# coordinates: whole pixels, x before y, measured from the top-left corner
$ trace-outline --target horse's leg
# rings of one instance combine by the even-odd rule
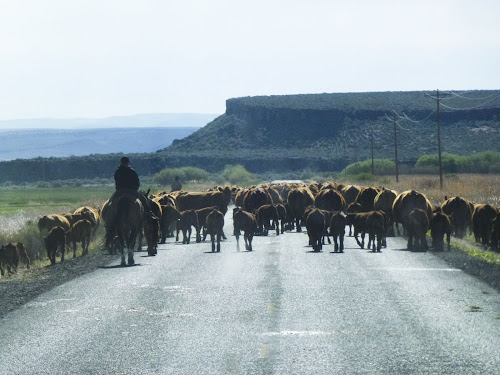
[[[212,247],[212,252],[215,252],[215,234],[211,232],[210,235]]]

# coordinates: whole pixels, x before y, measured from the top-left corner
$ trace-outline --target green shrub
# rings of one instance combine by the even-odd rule
[[[171,168],[165,169],[153,175],[153,181],[160,185],[170,185],[176,176],[179,176],[181,182],[200,181],[206,181],[210,175],[206,171],[200,168],[192,167],[182,167],[180,168]]]
[[[446,153],[442,153],[442,168],[445,173],[497,173],[500,169],[500,152],[491,151],[487,151],[466,156],[463,156]],[[439,169],[439,163],[437,153],[432,155],[425,155],[419,158],[415,166],[417,172],[436,173]]]
[[[247,171],[243,165],[226,165],[225,169],[221,173],[221,175],[225,181],[231,184],[244,186],[251,185],[255,182],[256,178],[253,174]]]
[[[351,176],[351,180],[355,182],[368,182],[373,181],[376,179],[375,176],[370,173],[368,173],[362,172],[364,173],[359,173]]]
[[[387,175],[395,173],[395,164],[393,160],[387,159],[374,159],[374,170],[375,174],[380,175]],[[371,168],[372,164],[371,159],[370,159],[354,163],[347,166],[343,172],[349,175],[354,175],[363,173],[367,173],[371,174]]]

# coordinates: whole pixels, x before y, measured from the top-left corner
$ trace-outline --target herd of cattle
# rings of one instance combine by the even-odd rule
[[[408,238],[408,250],[428,250],[426,235],[430,228],[433,250],[444,251],[444,237],[449,251],[451,233],[460,239],[469,231],[474,234],[476,241],[499,251],[500,233],[500,209],[492,204],[475,204],[462,197],[446,198],[440,206],[433,206],[424,195],[414,190],[398,193],[393,190],[369,186],[361,187],[328,182],[305,184],[279,183],[244,188],[233,186],[218,187],[205,192],[164,192],[148,196],[152,215],[140,222],[140,228],[135,245],[140,251],[143,234],[147,243],[148,255],[157,255],[157,243],[165,243],[167,238],[175,236],[177,242],[182,231],[182,244],[189,244],[194,227],[196,242],[202,242],[210,234],[213,252],[220,252],[220,241],[226,238],[223,229],[225,216],[230,204],[234,203],[233,216],[234,233],[239,247],[239,237],[243,231],[246,250],[251,251],[253,235],[266,235],[272,230],[278,235],[295,230],[300,233],[305,225],[312,250],[321,251],[323,245],[333,237],[335,252],[343,252],[346,227],[361,248],[365,248],[365,235],[368,234],[367,248],[379,253],[386,244],[386,236],[401,235],[399,223]],[[38,220],[38,227],[43,236],[48,258],[53,265],[59,252],[63,261],[67,244],[73,247],[73,257],[76,257],[76,243],[82,243],[83,255],[87,254],[90,239],[102,220],[106,228],[109,208],[109,200],[101,210],[89,207],[81,207],[72,214],[44,216]],[[29,269],[30,262],[22,243],[10,243],[0,247],[0,273],[16,271],[19,260],[24,259]],[[117,249],[112,243],[106,243],[109,252],[114,253]]]

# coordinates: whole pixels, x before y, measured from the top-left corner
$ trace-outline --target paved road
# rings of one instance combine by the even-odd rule
[[[114,267],[119,261],[54,289],[0,320],[0,374],[360,374],[500,374],[500,296],[498,292],[459,270],[451,268],[430,253],[412,253],[404,250],[404,240],[389,238],[389,248],[378,254],[359,249],[350,237],[345,254],[332,254],[332,246],[325,247],[323,253],[310,253],[305,233],[288,233],[280,236],[256,237],[253,252],[237,252],[234,236],[222,244],[222,253],[211,254],[209,243],[184,245],[169,243],[160,247],[158,257],[144,257],[145,253],[136,253],[137,266],[124,268]],[[232,233],[229,213],[226,218],[226,233]]]

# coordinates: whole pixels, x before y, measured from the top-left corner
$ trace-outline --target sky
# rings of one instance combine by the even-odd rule
[[[323,0],[226,0],[0,0],[0,120],[35,118],[97,118],[145,113],[224,113],[226,98],[245,96],[335,92],[500,89],[500,0],[449,1]]]

